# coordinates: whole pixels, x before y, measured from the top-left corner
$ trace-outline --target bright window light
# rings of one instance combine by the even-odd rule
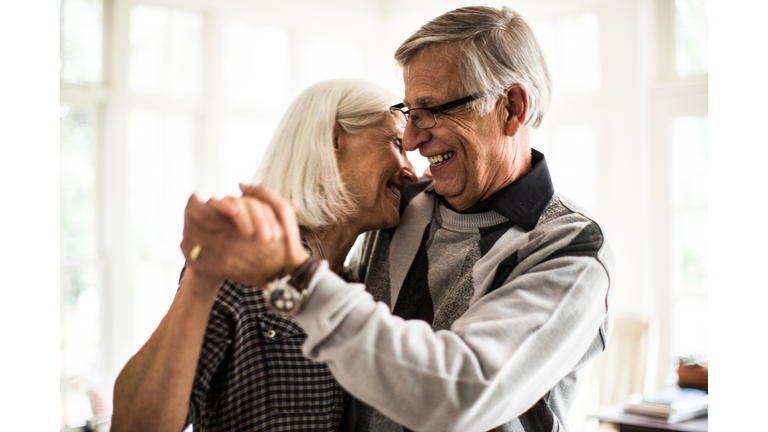
[[[599,25],[597,16],[592,13],[585,13],[577,16],[534,22],[531,26],[541,47],[544,52],[553,81],[553,91],[570,93],[577,92],[585,92],[599,90],[601,85]]]
[[[708,256],[708,196],[707,192],[708,174],[707,116],[685,116],[674,118],[671,126],[670,169],[670,196],[671,218],[670,229],[672,324],[672,354],[678,356],[698,355],[707,356],[708,351],[707,338]]]
[[[203,86],[202,47],[203,19],[200,14],[149,6],[135,6],[131,9],[130,20],[130,52],[129,85],[131,90],[136,92],[190,98],[201,95]]]
[[[277,127],[277,121],[259,120],[241,117],[228,118],[222,125],[219,148],[219,159],[222,175],[221,189],[223,193],[239,195],[238,184],[250,182],[256,173],[260,165],[265,152]]]
[[[708,70],[708,0],[675,0],[675,16],[676,68],[678,75],[683,76],[706,74]]]
[[[93,414],[88,391],[97,384],[98,374],[100,333],[99,326],[100,288],[96,225],[95,138],[93,111],[78,107],[62,106],[60,128],[61,181],[60,186],[60,229],[61,243],[60,293],[61,299],[60,324],[61,358],[61,426],[83,425]]]
[[[60,75],[62,81],[77,84],[99,84],[102,80],[102,55],[103,39],[102,35],[103,21],[103,6],[101,0],[61,0],[61,28]]]
[[[224,23],[222,34],[222,83],[224,95],[228,103],[277,109],[281,111],[289,104],[290,76],[288,54],[288,37],[285,30],[274,27],[264,27],[236,21]]]
[[[301,50],[299,69],[302,73],[302,88],[321,81],[338,78],[362,78],[362,52],[359,45],[351,42],[322,39],[316,39],[306,44]]]
[[[172,301],[178,286],[177,282],[184,260],[179,248],[183,226],[183,215],[187,200],[194,189],[195,168],[194,145],[196,133],[194,117],[188,114],[147,110],[134,110],[129,116],[128,142],[129,150],[128,171],[131,244],[130,249],[134,279],[134,349],[140,348],[156,328]]]
[[[593,127],[589,125],[558,126],[550,131],[537,129],[532,132],[531,142],[545,155],[555,189],[559,193],[570,199],[591,212],[595,212],[597,205],[597,151],[596,134]]]

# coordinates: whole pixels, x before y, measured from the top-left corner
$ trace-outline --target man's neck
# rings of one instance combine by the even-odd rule
[[[459,196],[455,197],[445,197],[448,203],[457,211],[463,211],[489,198],[530,171],[532,167],[531,150],[527,137],[527,130],[525,130],[524,136],[517,142],[513,142],[513,147],[514,151],[509,162],[500,162],[489,186],[480,197],[472,202],[463,202]]]

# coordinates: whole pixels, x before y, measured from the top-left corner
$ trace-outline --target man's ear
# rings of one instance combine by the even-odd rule
[[[505,128],[505,134],[510,137],[515,136],[524,125],[529,107],[529,101],[526,88],[521,84],[515,84],[506,90],[507,99],[505,105],[506,109]]]
[[[333,135],[333,139],[334,149],[338,152],[340,148],[340,140],[343,140],[343,136],[345,135],[345,132],[341,126],[338,122],[339,121],[335,121],[334,124]]]

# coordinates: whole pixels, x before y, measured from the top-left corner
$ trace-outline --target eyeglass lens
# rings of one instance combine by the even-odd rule
[[[395,118],[396,123],[401,127],[406,127],[407,120],[410,120],[417,128],[426,129],[436,126],[436,120],[434,114],[425,109],[416,109],[408,110],[407,116],[402,110],[396,109],[391,110],[391,111]]]
[[[436,123],[435,117],[432,113],[427,110],[421,109],[410,110],[410,120],[418,127],[424,129],[433,127]]]
[[[393,114],[396,124],[400,127],[405,128],[406,126],[407,120],[405,115],[401,110],[397,109],[392,109],[389,111]]]

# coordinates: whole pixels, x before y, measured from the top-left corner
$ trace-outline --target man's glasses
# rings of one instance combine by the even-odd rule
[[[409,119],[417,128],[426,129],[433,128],[437,123],[437,115],[442,113],[450,109],[463,105],[467,103],[486,96],[485,93],[481,92],[453,101],[433,107],[423,108],[416,108],[410,109],[406,108],[404,102],[393,106],[389,110],[395,117],[396,121],[399,126],[404,128]]]

